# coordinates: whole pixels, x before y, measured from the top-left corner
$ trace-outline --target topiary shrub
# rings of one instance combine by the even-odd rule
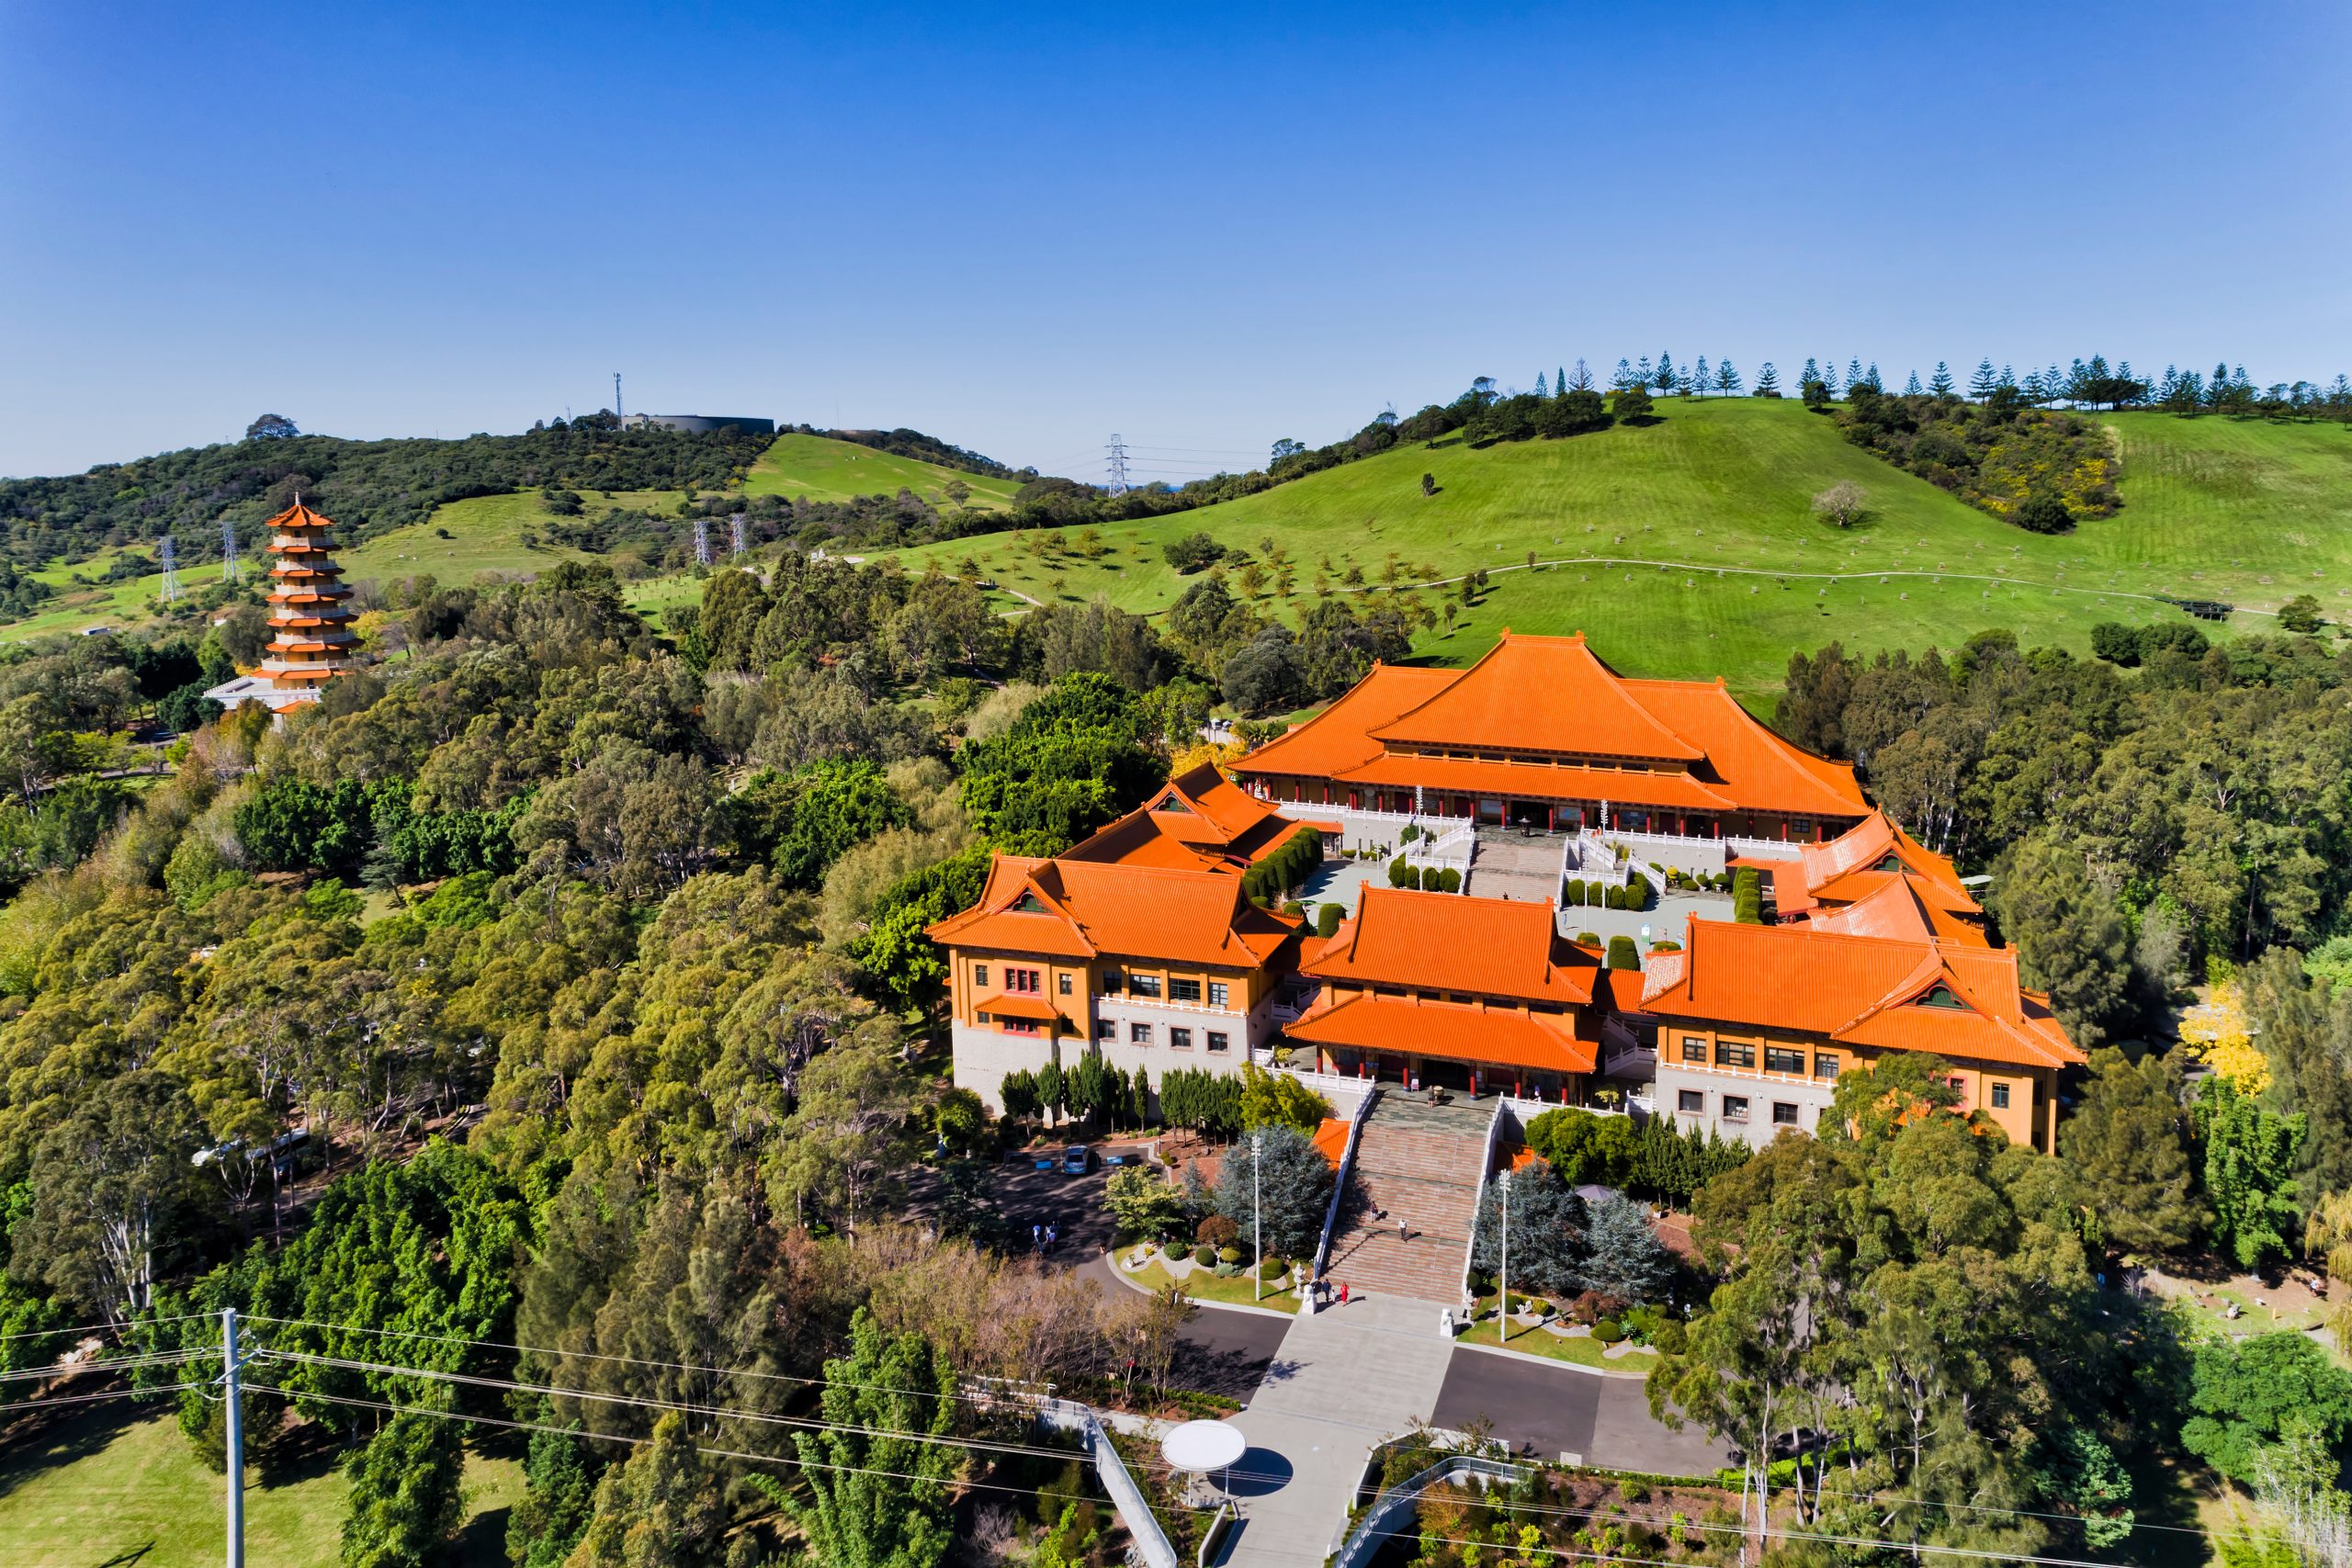
[[[1625,1333],[1621,1324],[1613,1319],[1604,1318],[1600,1320],[1593,1325],[1592,1337],[1605,1345],[1612,1345],[1624,1341]]]
[[[1203,1266],[1210,1266],[1216,1263],[1217,1257],[1216,1249],[1204,1244],[1194,1247],[1192,1255],[1193,1263]]]
[[[1269,1258],[1262,1263],[1258,1271],[1261,1279],[1271,1281],[1280,1278],[1288,1271],[1288,1265],[1283,1259]]]
[[[1733,874],[1732,892],[1735,920],[1739,923],[1763,924],[1761,904],[1762,890],[1760,874],[1755,867],[1739,867]]]
[[[1234,1265],[1239,1264],[1242,1255],[1238,1247],[1229,1246],[1217,1249],[1216,1259],[1220,1264]]]
[[[1315,928],[1318,936],[1328,938],[1335,934],[1344,917],[1344,911],[1338,902],[1327,901],[1318,905],[1315,918]]]
[[[1236,1265],[1220,1260],[1214,1266],[1214,1275],[1218,1278],[1231,1278],[1236,1276],[1238,1270]]]
[[[1440,891],[1448,894],[1460,893],[1462,883],[1460,873],[1453,867],[1443,867],[1439,874]]]
[[[1609,968],[1616,970],[1638,970],[1642,965],[1633,937],[1619,934],[1611,937],[1608,944],[1606,963]]]
[[[1600,945],[1600,939],[1598,933],[1590,931],[1584,931],[1577,934],[1576,941],[1578,945],[1586,947],[1597,947]]]
[[[1417,825],[1408,824],[1400,830],[1398,840],[1400,844],[1412,842],[1420,836],[1420,830]]]
[[[1392,887],[1402,888],[1411,886],[1418,886],[1418,872],[1400,856],[1389,863],[1387,869],[1387,881]]]

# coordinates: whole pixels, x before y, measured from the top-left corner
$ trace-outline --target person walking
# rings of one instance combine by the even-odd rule
[[[1340,1304],[1344,1307],[1350,1302],[1350,1285],[1344,1281],[1340,1284]]]
[[[1397,1228],[1400,1243],[1407,1242],[1410,1239],[1406,1218],[1400,1214],[1397,1219]]]
[[[1032,1230],[1033,1250],[1043,1252],[1043,1224],[1033,1223]]]

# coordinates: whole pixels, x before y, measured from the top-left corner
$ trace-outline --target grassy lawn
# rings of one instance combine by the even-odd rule
[[[1297,1295],[1289,1290],[1277,1291],[1268,1283],[1261,1297],[1253,1297],[1251,1278],[1246,1273],[1222,1279],[1206,1270],[1195,1270],[1185,1275],[1181,1281],[1188,1293],[1197,1301],[1261,1306],[1295,1314],[1299,1305]],[[1174,1278],[1158,1257],[1139,1271],[1117,1265],[1119,1277],[1155,1294],[1165,1290]]]
[[[0,1447],[0,1559],[14,1568],[98,1568],[102,1564],[136,1562],[140,1568],[207,1568],[222,1561],[225,1507],[221,1478],[200,1465],[172,1417],[99,1404],[79,1416]],[[293,1463],[282,1477],[249,1473],[245,1497],[247,1562],[254,1568],[306,1568],[336,1561],[348,1483],[322,1454]],[[468,1452],[467,1523],[450,1562],[476,1568],[503,1564],[505,1517],[524,1490],[520,1462]]]
[[[1498,1339],[1497,1323],[1489,1317],[1473,1324],[1457,1336],[1457,1342],[1471,1345],[1496,1346],[1627,1376],[1643,1377],[1656,1361],[1656,1356],[1638,1350],[1613,1359],[1602,1354],[1607,1348],[1589,1336],[1566,1337],[1555,1335],[1545,1328],[1514,1322],[1508,1342]],[[1481,1300],[1481,1311],[1492,1305],[1492,1296]]]
[[[1611,662],[1634,675],[1724,676],[1744,697],[1766,697],[1778,687],[1789,652],[1840,637],[1851,651],[1951,643],[1984,626],[2011,626],[2024,640],[2086,650],[2091,624],[2180,618],[2151,595],[2224,598],[2256,612],[2305,591],[2352,613],[2352,537],[2335,522],[2352,489],[2352,434],[2335,425],[2268,425],[2142,413],[2105,416],[2124,449],[2123,511],[2060,537],[2027,535],[1844,443],[1830,422],[1794,404],[1734,399],[1666,402],[1660,423],[1564,441],[1397,450],[1204,511],[1099,530],[1108,550],[1095,558],[1048,551],[1045,533],[985,535],[899,552],[911,570],[934,558],[950,570],[967,557],[1001,587],[1041,599],[1085,600],[1098,593],[1139,613],[1163,609],[1186,585],[1160,557],[1166,541],[1198,530],[1258,556],[1271,538],[1288,551],[1297,574],[1289,611],[1310,605],[1315,571],[1328,560],[1335,587],[1352,565],[1375,590],[1393,557],[1402,582],[1487,569],[1492,590],[1453,629],[1422,633],[1415,653],[1442,664],[1475,659],[1505,626],[1527,632],[1588,631]],[[1810,496],[1842,479],[1869,491],[1873,515],[1849,531],[1815,520]],[[2267,617],[2240,613],[2235,626],[2267,630]],[[1419,493],[1424,471],[1441,487],[1433,497]]]
[[[746,478],[744,491],[752,495],[773,494],[825,502],[843,502],[859,495],[891,494],[907,488],[936,508],[950,505],[944,488],[952,480],[959,480],[971,491],[967,504],[978,511],[1006,507],[1021,481],[968,473],[831,438],[802,434],[782,434],[758,459]]]

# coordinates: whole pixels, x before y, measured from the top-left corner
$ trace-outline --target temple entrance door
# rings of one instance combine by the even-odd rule
[[[1424,1087],[1437,1087],[1466,1094],[1471,1091],[1471,1067],[1466,1064],[1449,1060],[1423,1058],[1420,1063],[1420,1076]]]

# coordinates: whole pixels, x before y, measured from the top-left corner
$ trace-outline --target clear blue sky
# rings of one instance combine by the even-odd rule
[[[1867,6],[1373,8],[1074,6],[1063,11],[577,4],[135,6],[22,0],[0,7],[0,473],[42,473],[234,436],[263,410],[350,436],[499,431],[606,404],[616,368],[632,408],[921,428],[1010,461],[1092,476],[1115,429],[1169,477],[1261,459],[1272,438],[1331,439],[1381,409],[1449,398],[1479,373],[1523,387],[1557,363],[1669,352],[1792,369],[1808,355],[1877,361],[1889,377],[1987,355],[2026,366],[2100,351],[2144,368],[2229,359],[2267,382],[2352,369],[2352,220],[2342,87],[2352,73],[2352,11],[2341,6]]]

